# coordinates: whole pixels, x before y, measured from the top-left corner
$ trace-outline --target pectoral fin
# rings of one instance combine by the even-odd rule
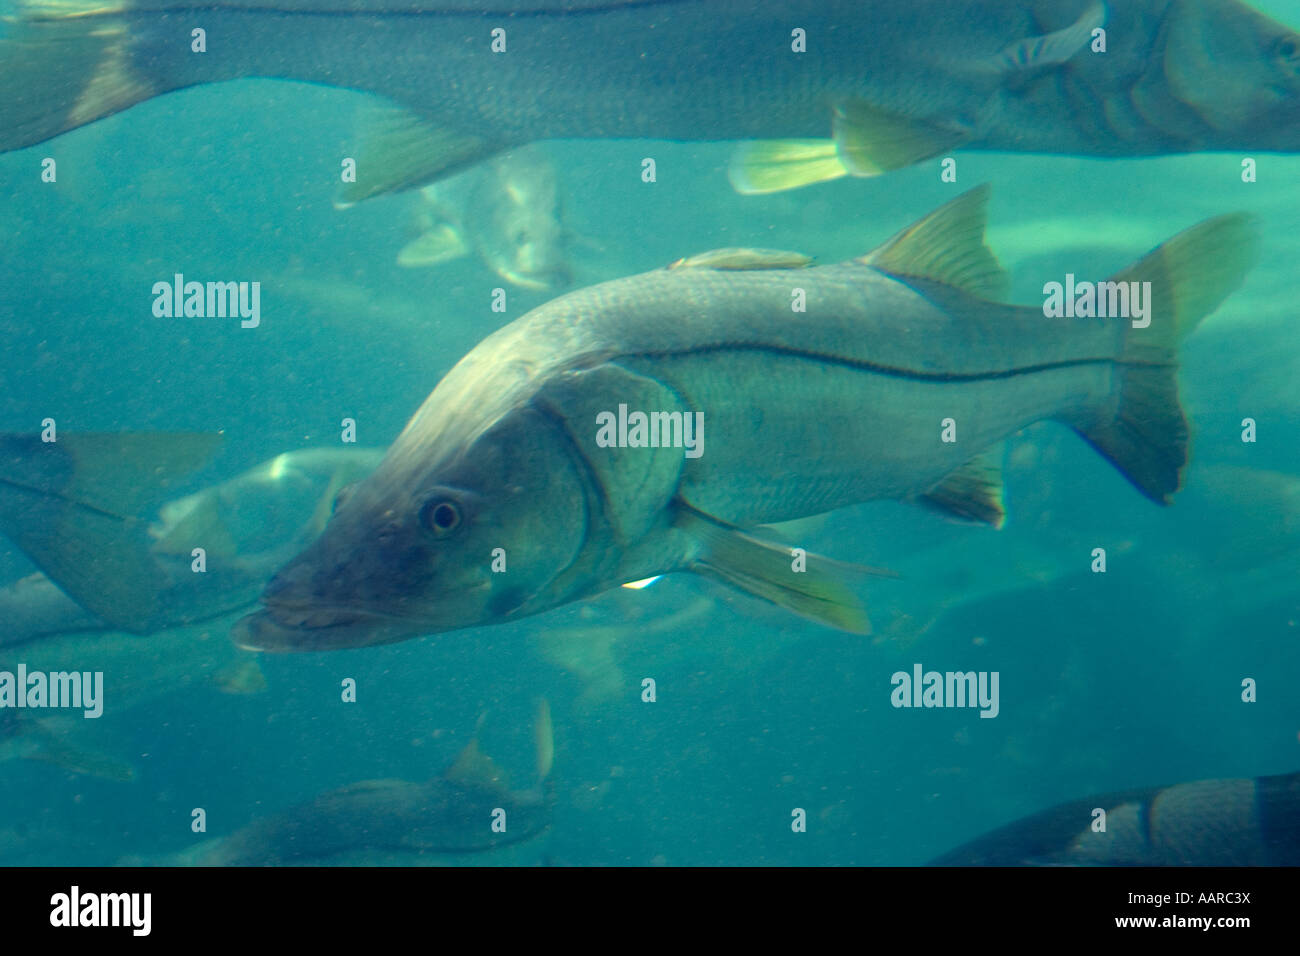
[[[471,251],[460,231],[446,222],[435,226],[407,244],[400,251],[397,258],[397,265],[410,268],[434,266],[464,257]]]
[[[366,122],[367,131],[357,152],[355,182],[345,184],[335,205],[341,208],[372,197],[422,186],[501,152],[505,145],[478,136],[438,127],[419,116],[399,107],[376,107]]]
[[[699,543],[699,554],[689,566],[690,570],[712,578],[810,619],[841,630],[869,635],[871,628],[863,603],[844,581],[847,572],[887,573],[837,562],[819,555],[807,553],[803,570],[796,570],[792,548],[760,539],[681,504],[676,524]]]

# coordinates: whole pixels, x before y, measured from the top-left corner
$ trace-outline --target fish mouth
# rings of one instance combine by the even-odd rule
[[[354,648],[400,641],[420,633],[419,626],[408,620],[374,612],[349,608],[314,607],[309,608],[267,605],[265,609],[243,617],[232,626],[231,637],[237,646],[246,650],[276,652],[297,652]]]

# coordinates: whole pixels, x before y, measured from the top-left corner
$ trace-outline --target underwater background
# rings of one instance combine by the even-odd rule
[[[0,865],[180,863],[195,846],[354,780],[434,777],[455,760],[484,713],[482,749],[527,784],[535,701],[548,699],[554,719],[556,801],[551,829],[524,844],[468,856],[381,853],[352,862],[599,865],[915,865],[1022,815],[1094,793],[1196,780],[1300,771],[1300,342],[1296,313],[1300,156],[1257,154],[1258,182],[1242,182],[1240,153],[1119,160],[958,152],[958,184],[940,183],[936,161],[871,180],[849,179],[773,196],[737,196],[727,182],[728,144],[567,140],[542,147],[558,171],[567,228],[588,239],[570,252],[576,287],[660,267],[688,254],[731,245],[800,250],[825,263],[860,255],[964,189],[991,182],[988,243],[1014,277],[1010,302],[1037,305],[1045,278],[1109,276],[1176,232],[1212,215],[1248,209],[1261,219],[1261,259],[1244,284],[1182,347],[1181,390],[1194,438],[1186,486],[1168,509],[1152,505],[1066,427],[1039,423],[1008,443],[1004,529],[962,527],[917,507],[884,501],[834,512],[800,539],[809,549],[901,573],[872,581],[866,594],[874,635],[841,634],[684,575],[510,624],[349,651],[260,657],[265,689],[228,694],[213,676],[236,659],[227,618],[158,635],[92,634],[0,649],[0,663],[41,668],[44,653],[105,674],[105,716],[56,718],[59,737],[133,766],[133,780],[110,780],[29,759],[0,760]],[[506,313],[491,311],[491,290],[505,284],[474,256],[425,270],[397,266],[413,192],[335,209],[340,157],[350,155],[363,95],[300,84],[252,79],[176,92],[0,160],[4,239],[0,253],[0,431],[35,433],[46,416],[70,431],[223,430],[223,450],[188,489],[213,484],[290,449],[337,444],[343,417],[356,418],[360,445],[386,446],[445,372],[481,338],[552,296],[508,285]],[[262,282],[262,326],[243,330],[236,319],[155,319],[151,286],[179,272],[195,278]],[[893,709],[890,676],[919,662],[927,669],[1000,672],[1000,715],[988,721],[974,709]],[[19,549],[0,537],[0,585],[36,570]],[[1253,4],[1291,26],[1300,25],[1300,1]],[[40,158],[58,158],[58,183],[40,182]],[[1092,548],[1108,549],[1108,573],[1090,572]],[[808,810],[808,832],[791,833],[793,807]],[[1244,417],[1260,423],[1257,443],[1240,440]],[[357,680],[357,703],[339,701],[344,678]],[[191,832],[193,808],[206,809],[207,833]],[[641,181],[642,158],[656,159],[657,182]],[[1243,679],[1258,682],[1258,702],[1242,703]],[[644,677],[656,679],[657,702],[641,702]]]

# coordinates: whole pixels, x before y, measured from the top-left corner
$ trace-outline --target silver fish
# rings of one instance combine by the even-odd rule
[[[371,144],[357,152],[357,177],[343,197],[352,201],[429,182],[517,145],[552,138],[636,138],[759,141],[739,154],[731,178],[743,191],[768,192],[844,175],[873,175],[963,148],[1132,157],[1198,150],[1295,150],[1300,143],[1300,37],[1236,0],[1034,0],[1016,4],[969,0],[649,0],[601,3],[566,0],[497,0],[478,10],[457,0],[286,0],[271,5],[245,0],[22,0],[12,29],[0,43],[0,149],[26,147],[173,89],[246,77],[278,77],[366,91],[384,98]],[[210,44],[201,55],[190,50],[198,11]]]
[[[983,240],[987,187],[980,187],[948,203],[861,259],[828,266],[801,266],[806,256],[741,250],[579,290],[543,305],[485,339],[444,377],[371,475],[344,498],[320,538],[275,576],[262,597],[267,609],[238,623],[232,634],[246,648],[302,650],[357,646],[520,618],[629,582],[676,570],[701,573],[827,624],[865,633],[867,617],[837,564],[812,555],[802,570],[791,549],[746,530],[874,499],[919,499],[968,520],[1001,522],[999,463],[987,454],[1003,439],[1034,421],[1054,419],[1074,428],[1150,498],[1163,503],[1178,489],[1187,454],[1187,428],[1177,396],[1176,343],[1238,285],[1253,259],[1252,222],[1244,213],[1212,219],[1178,235],[1114,279],[1151,283],[1149,322],[1047,319],[1044,308],[1004,305],[992,298],[1006,278]]]
[[[480,752],[476,736],[444,774],[422,783],[396,779],[363,781],[324,793],[310,801],[251,824],[206,851],[199,860],[203,865],[256,866],[328,862],[350,853],[387,850],[419,854],[479,852],[529,839],[549,827],[553,794],[548,782],[553,749],[549,704],[541,702],[535,726],[538,786],[528,790],[512,790],[495,764]],[[504,831],[493,827],[494,819],[504,822]]]
[[[417,218],[421,233],[402,248],[396,262],[405,267],[433,266],[474,253],[502,279],[519,286],[539,290],[563,288],[571,284],[571,272],[566,256],[569,237],[562,220],[562,206],[558,176],[553,163],[539,150],[526,148],[512,152],[421,190],[422,206]]]
[[[1086,865],[1105,866],[1300,866],[1300,772],[1249,779],[1209,780],[1095,796],[1064,804],[1011,823],[934,859],[930,865],[955,866]],[[1094,831],[1095,809],[1105,810],[1105,831]]]

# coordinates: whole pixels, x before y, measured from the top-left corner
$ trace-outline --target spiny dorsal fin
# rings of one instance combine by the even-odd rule
[[[773,270],[806,268],[812,264],[812,258],[800,253],[787,251],[753,248],[721,248],[677,260],[668,266],[668,270],[699,268],[719,270]]]
[[[1008,284],[1008,276],[985,243],[986,208],[990,190],[988,184],[983,184],[952,200],[894,236],[884,244],[858,261],[894,275],[931,280],[951,286],[985,299],[996,300],[1003,295]]]
[[[931,490],[918,498],[921,502],[956,518],[1001,528],[1005,519],[1002,477],[1003,446],[999,444],[977,456],[947,476]]]
[[[345,184],[336,203],[340,208],[376,196],[418,187],[448,175],[500,152],[505,147],[481,137],[438,127],[410,111],[397,107],[375,108],[366,122],[367,131],[357,152],[356,182]]]

